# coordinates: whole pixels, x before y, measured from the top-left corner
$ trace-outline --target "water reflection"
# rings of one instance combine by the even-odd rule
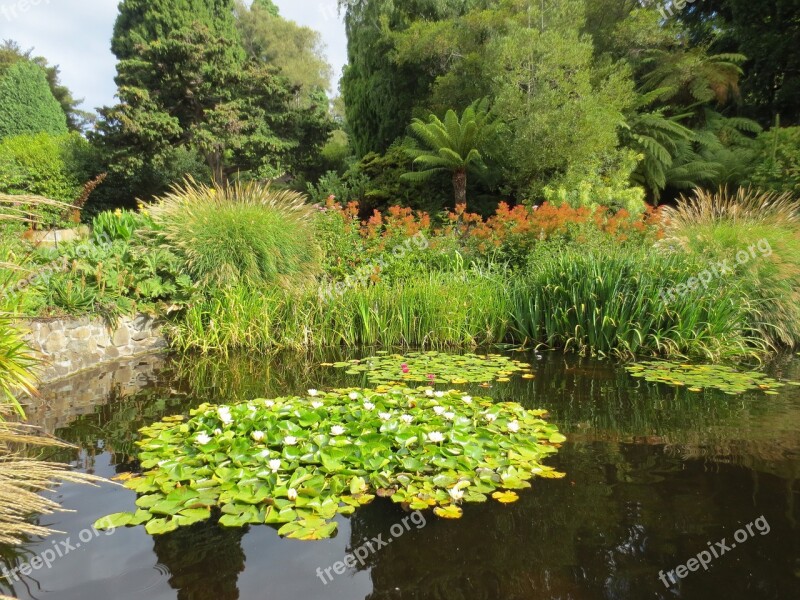
[[[782,598],[795,597],[800,581],[800,538],[797,534],[797,485],[800,457],[800,389],[787,388],[775,397],[755,393],[734,397],[712,392],[699,394],[647,384],[604,362],[552,355],[536,362],[536,379],[495,385],[488,394],[546,409],[571,439],[549,463],[568,474],[564,480],[537,480],[515,505],[469,505],[460,521],[444,521],[427,514],[424,528],[413,526],[326,586],[316,575],[316,569],[328,567],[376,536],[392,537],[393,527],[409,515],[383,499],[340,521],[339,535],[330,541],[311,543],[282,540],[267,526],[228,531],[210,522],[157,537],[147,536],[141,528],[123,530],[95,542],[12,588],[20,598],[234,600],[481,599]],[[62,453],[59,457],[106,476],[132,469],[138,428],[167,414],[184,413],[203,401],[240,400],[360,383],[339,370],[318,368],[323,357],[284,355],[268,362],[250,357],[164,361],[117,369],[83,380],[98,387],[98,395],[89,401],[80,381],[44,392],[43,406],[33,407],[32,415],[45,427],[80,446],[80,453]],[[52,524],[73,536],[105,513],[134,508],[132,493],[109,485],[98,491],[70,485],[58,492],[64,504],[78,512],[51,518]],[[769,535],[758,535],[713,562],[708,572],[692,573],[667,590],[659,579],[659,571],[672,569],[763,514],[771,526]],[[800,360],[786,356],[772,365],[773,374],[800,380]],[[33,540],[23,549],[32,556],[50,542]],[[17,565],[24,557],[6,553],[3,562]],[[327,360],[352,358],[341,354]]]

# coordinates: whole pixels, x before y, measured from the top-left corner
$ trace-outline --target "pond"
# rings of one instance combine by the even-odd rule
[[[631,377],[621,365],[558,354],[511,354],[534,365],[535,379],[517,378],[474,393],[544,409],[569,440],[546,463],[567,474],[564,479],[535,479],[514,504],[466,504],[461,520],[441,520],[429,512],[410,513],[382,498],[346,517],[337,516],[338,532],[331,540],[309,542],[281,539],[269,525],[227,530],[208,522],[152,538],[140,527],[97,533],[90,529],[95,520],[111,512],[134,510],[135,493],[109,483],[96,488],[66,484],[51,495],[73,512],[39,518],[40,522],[63,532],[2,552],[8,580],[0,580],[0,590],[24,599],[91,600],[160,599],[211,600],[428,600],[696,598],[790,598],[800,589],[800,502],[800,387],[786,386],[775,396],[756,391],[734,396],[712,391],[696,393]],[[285,355],[269,360],[240,357],[221,359],[151,357],[113,366],[47,387],[29,413],[32,421],[80,447],[79,451],[56,452],[51,457],[108,478],[136,469],[134,444],[139,427],[201,404],[305,393],[307,389],[360,385],[360,378],[318,363],[353,358],[347,354],[320,358]],[[800,359],[784,355],[768,367],[772,376],[800,382]]]

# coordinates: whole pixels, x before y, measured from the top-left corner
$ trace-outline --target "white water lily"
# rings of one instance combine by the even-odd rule
[[[298,496],[297,490],[294,488],[290,488],[287,493],[287,496],[289,500],[293,501],[297,500]]]
[[[260,431],[255,431],[251,433],[251,437],[257,442],[259,442],[263,440],[265,436],[264,432]]]
[[[364,404],[364,408],[369,411],[373,410],[375,407],[375,405],[373,403],[369,402],[365,402]]]
[[[275,406],[275,402],[272,400],[266,400],[264,403],[267,408],[271,408]]]
[[[497,417],[497,415],[492,413],[487,413],[485,414],[485,418],[488,422],[492,422],[496,421]]]
[[[404,414],[400,416],[400,419],[407,424],[411,424],[414,420],[414,416],[408,414]]]
[[[218,414],[219,418],[224,424],[228,425],[232,423],[233,419],[229,408],[223,406],[218,409]]]
[[[382,413],[379,413],[379,418],[382,420],[387,421],[391,419],[392,417],[391,413],[384,412],[380,412]]]
[[[199,433],[196,438],[196,442],[201,445],[203,445],[208,444],[211,440],[212,438],[205,433]]]
[[[441,415],[446,411],[445,407],[439,406],[434,406],[433,409],[436,415]]]
[[[334,436],[339,436],[344,434],[345,432],[345,428],[339,425],[336,425],[331,428],[331,434]]]
[[[315,401],[311,403],[312,408],[317,409],[321,408],[323,406],[323,402],[317,401]]]
[[[293,436],[286,436],[283,441],[284,445],[290,446],[298,444],[297,443],[297,438]]]
[[[516,421],[512,421],[508,423],[507,427],[509,431],[515,433],[519,431],[520,427],[519,423]]]
[[[468,395],[464,395],[466,396],[462,396],[461,400],[467,404],[471,404],[472,402],[472,397]]]
[[[271,469],[273,473],[277,473],[280,469],[281,467],[281,463],[280,459],[273,459],[268,462],[269,469],[270,468]]]
[[[358,399],[359,395],[357,392],[353,391],[348,394],[348,396],[351,400],[355,400]]]
[[[221,435],[222,435],[222,431],[220,428],[216,428],[213,433],[218,436]]]
[[[430,397],[432,397],[434,394],[433,390],[429,389],[426,389],[425,392],[426,395]]]
[[[435,397],[440,398],[444,396],[445,394],[445,392],[441,391],[437,391],[433,393]]]
[[[464,494],[464,492],[460,489],[456,488],[452,488],[448,490],[450,497],[455,501],[459,501],[463,498]]]
[[[317,396],[319,393],[319,391],[315,389],[309,389],[308,392],[309,395],[313,397]]]
[[[443,434],[442,433],[437,431],[434,431],[427,434],[428,441],[435,443],[443,442],[445,438]]]
[[[450,411],[446,412],[444,412],[443,415],[447,420],[454,420],[455,416],[455,413]]]

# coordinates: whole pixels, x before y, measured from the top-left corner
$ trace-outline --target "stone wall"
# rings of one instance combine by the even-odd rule
[[[41,381],[46,382],[56,380],[102,364],[123,358],[136,356],[167,347],[159,322],[146,315],[139,315],[135,317],[121,317],[114,327],[102,319],[89,317],[79,318],[38,319],[25,323],[27,342],[36,355],[45,362],[38,372]]]

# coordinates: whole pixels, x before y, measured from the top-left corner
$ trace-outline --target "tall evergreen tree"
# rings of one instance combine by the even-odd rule
[[[46,133],[56,135],[67,133],[67,125],[66,116],[60,104],[53,95],[47,80],[46,72],[38,65],[30,61],[22,60],[13,64],[0,79],[0,139],[11,135]]]

